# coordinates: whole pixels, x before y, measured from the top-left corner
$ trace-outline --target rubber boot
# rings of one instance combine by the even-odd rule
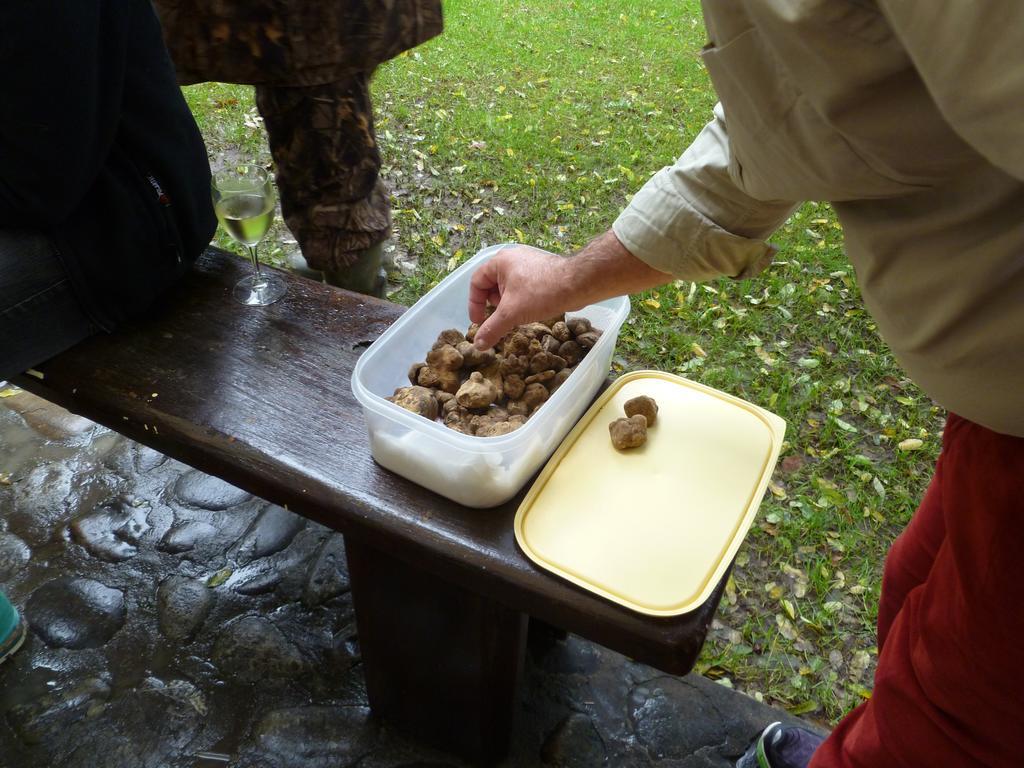
[[[289,271],[316,282],[324,282],[324,272],[311,268],[300,252],[296,251],[287,258],[287,266]]]
[[[0,591],[0,665],[17,651],[25,640],[27,627],[17,611],[4,594]]]
[[[383,267],[383,241],[362,252],[352,265],[344,269],[323,271],[312,269],[298,251],[290,257],[288,265],[291,271],[304,277],[355,292],[386,299],[386,272]]]
[[[328,271],[324,271],[324,278],[328,284],[355,292],[380,298],[386,298],[387,277],[383,265],[383,252],[384,242],[382,241],[362,252],[354,263],[345,269]]]

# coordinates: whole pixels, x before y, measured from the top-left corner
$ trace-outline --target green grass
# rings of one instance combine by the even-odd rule
[[[843,252],[841,230],[829,205],[808,203],[772,239],[781,248],[776,265],[758,279],[698,285],[680,283],[636,297],[614,361],[618,370],[650,367],[672,371],[770,407],[790,423],[782,463],[740,556],[697,669],[745,692],[830,724],[869,693],[875,661],[874,626],[884,554],[917,505],[937,453],[943,414],[907,380],[876,335]],[[394,207],[396,255],[419,263],[413,273],[393,272],[393,299],[410,304],[484,244],[515,240],[562,252],[574,250],[606,228],[651,173],[673,161],[706,122],[715,98],[697,54],[705,39],[697,1],[447,0],[445,35],[381,67],[374,81],[377,126]],[[269,158],[248,87],[204,84],[185,89],[212,153]],[[272,261],[294,248],[284,227],[276,228],[266,247]],[[920,451],[899,450],[901,440],[922,439]]]

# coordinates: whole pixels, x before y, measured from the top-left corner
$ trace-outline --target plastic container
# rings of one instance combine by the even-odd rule
[[[380,465],[460,504],[480,508],[500,505],[515,495],[552,453],[590,403],[607,376],[617,337],[630,309],[628,297],[618,297],[569,313],[569,317],[584,316],[604,334],[564,383],[522,427],[506,436],[484,437],[464,435],[386,401],[396,388],[410,385],[406,373],[412,364],[423,359],[441,331],[452,327],[464,332],[470,324],[467,307],[470,281],[475,268],[510,244],[501,244],[483,249],[418,301],[364,352],[353,371],[352,390],[364,409],[372,456]]]
[[[741,399],[673,375],[656,371],[635,371],[616,380],[591,407],[555,453],[520,506],[515,521],[515,536],[524,553],[540,566],[588,590],[643,614],[672,617],[703,605],[723,577],[756,514],[779,455],[786,425],[780,417]],[[635,449],[619,451],[612,446],[607,425],[623,415],[624,402],[639,395],[650,395],[660,405],[655,424],[649,428],[647,444]]]

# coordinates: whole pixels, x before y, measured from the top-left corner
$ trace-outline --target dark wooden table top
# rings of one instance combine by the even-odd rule
[[[164,453],[267,499],[503,604],[590,639],[669,672],[684,673],[693,667],[723,586],[702,609],[672,619],[648,618],[599,598],[536,567],[517,549],[512,524],[521,496],[498,508],[483,510],[462,507],[378,466],[372,459],[361,408],[350,389],[350,375],[360,353],[403,313],[403,307],[286,274],[288,296],[270,307],[244,307],[231,300],[231,287],[250,268],[246,261],[211,248],[201,259],[191,276],[146,320],[88,340],[39,367],[43,378],[21,375],[18,385]]]

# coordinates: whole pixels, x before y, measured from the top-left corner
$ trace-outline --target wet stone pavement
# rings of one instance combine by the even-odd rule
[[[25,647],[0,668],[0,768],[460,768],[465,763],[412,741],[372,716],[368,707],[341,536],[25,393],[0,397],[0,587],[28,618],[31,630]],[[511,754],[502,766],[720,768],[730,765],[754,732],[771,720],[789,717],[701,677],[672,678],[574,636],[562,637],[532,630]]]

